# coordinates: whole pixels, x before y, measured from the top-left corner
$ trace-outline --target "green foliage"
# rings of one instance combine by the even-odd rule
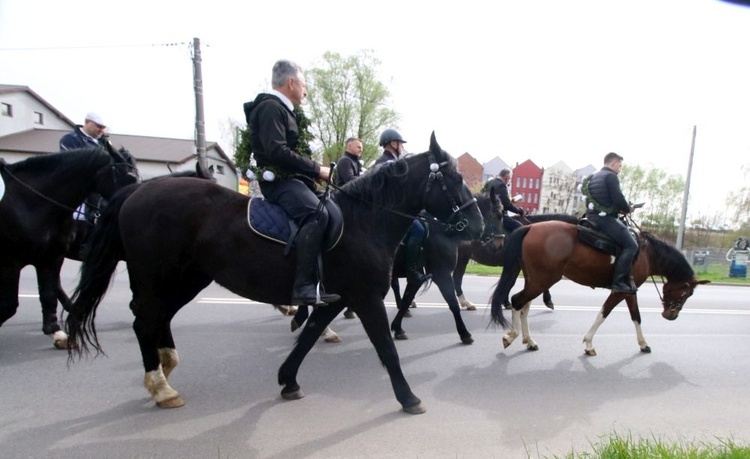
[[[750,185],[745,185],[738,190],[730,193],[727,199],[727,204],[734,213],[734,221],[742,225],[746,230],[750,228]],[[748,183],[748,179],[750,175],[750,164],[746,164],[742,166],[745,177],[744,183]]]
[[[397,113],[388,107],[389,91],[384,83],[378,80],[377,70],[381,62],[374,57],[371,51],[364,50],[352,56],[342,56],[337,53],[325,52],[321,66],[306,71],[306,77],[308,84],[308,101],[312,122],[312,130],[321,144],[322,160],[325,164],[331,161],[336,161],[344,152],[346,138],[357,137],[363,141],[363,159],[366,165],[379,156],[378,141],[379,134],[384,128],[394,126],[397,120]]]
[[[645,202],[646,206],[637,215],[643,229],[650,231],[665,240],[674,240],[676,235],[678,218],[681,212],[681,208],[685,183],[684,179],[679,175],[668,175],[665,171],[655,168],[644,169],[639,165],[624,165],[619,176],[624,195],[632,202]]]

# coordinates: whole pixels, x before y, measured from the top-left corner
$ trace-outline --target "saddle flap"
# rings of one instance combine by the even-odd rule
[[[254,197],[249,200],[248,207],[248,223],[252,231],[260,236],[278,243],[286,245],[297,232],[298,226],[279,205],[271,203],[261,197]],[[329,218],[324,237],[324,250],[329,251],[337,245],[343,233],[343,218],[339,207],[332,200],[325,200],[324,204],[329,214]]]
[[[607,235],[599,230],[593,222],[583,219],[577,227],[580,241],[594,248],[604,252],[610,255],[617,256],[621,250],[619,246],[612,241]]]

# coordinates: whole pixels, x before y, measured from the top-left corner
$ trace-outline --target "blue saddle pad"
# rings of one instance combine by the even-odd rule
[[[271,204],[261,197],[254,197],[250,199],[248,206],[248,221],[251,229],[258,235],[282,244],[286,244],[291,237],[294,224],[281,206],[275,204]]]
[[[251,230],[260,236],[285,245],[297,233],[297,225],[279,205],[270,203],[261,197],[254,197],[249,200],[248,207],[248,222]],[[329,215],[329,223],[324,236],[324,249],[329,252],[339,241],[343,232],[343,219],[339,207],[331,200],[325,200],[325,206]]]

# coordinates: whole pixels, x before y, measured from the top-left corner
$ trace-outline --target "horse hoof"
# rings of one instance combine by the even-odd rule
[[[305,396],[304,392],[300,389],[298,387],[298,389],[288,392],[286,392],[282,390],[281,395],[282,398],[286,400],[296,400],[301,399]]]
[[[344,317],[347,319],[355,319],[356,317],[355,313],[353,311],[347,310],[344,313]]]
[[[593,349],[589,349],[591,350],[585,350],[585,355],[590,356],[592,357],[597,355],[596,351]]]
[[[511,344],[511,343],[507,338],[503,338],[502,340],[503,342],[503,346],[504,348],[508,348]]]
[[[292,319],[290,325],[292,333],[293,332],[297,330],[300,326],[295,319]]]
[[[417,308],[417,303],[414,301],[412,301],[410,305],[410,308]]]
[[[403,317],[411,318],[412,316],[412,315],[408,309],[407,309],[404,314]]]
[[[536,345],[529,345],[527,346],[527,350],[532,351],[538,351],[539,349],[538,345],[534,344]]]
[[[177,395],[177,396],[161,401],[156,403],[159,408],[176,408],[181,407],[185,405],[185,401],[181,396]]]
[[[342,340],[339,335],[335,334],[333,334],[333,335],[325,337],[324,341],[327,343],[340,343]]]
[[[469,336],[461,338],[462,345],[463,344],[470,345],[474,343],[473,337],[470,334]]]
[[[53,346],[57,349],[63,350],[67,350],[68,348],[68,340],[66,339],[58,339],[60,340],[56,340],[53,342]],[[76,346],[75,343],[71,346],[71,350],[77,348],[77,344]]]
[[[651,353],[651,349],[650,346],[646,346],[646,347],[641,349],[641,352],[644,353]]]
[[[409,339],[407,333],[402,331],[400,332],[398,332],[394,333],[394,339],[399,340],[407,340]]]
[[[409,407],[403,407],[403,411],[408,414],[422,414],[426,412],[426,409],[422,403],[421,402]]]

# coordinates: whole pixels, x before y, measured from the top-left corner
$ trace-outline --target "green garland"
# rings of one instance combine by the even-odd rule
[[[593,204],[594,208],[593,210],[599,213],[604,212],[610,216],[616,216],[619,212],[616,207],[607,207],[602,205],[593,198],[589,190],[589,184],[594,174],[591,174],[583,179],[582,186],[582,192],[586,198],[587,202]],[[588,209],[588,204],[586,205],[587,209]]]

